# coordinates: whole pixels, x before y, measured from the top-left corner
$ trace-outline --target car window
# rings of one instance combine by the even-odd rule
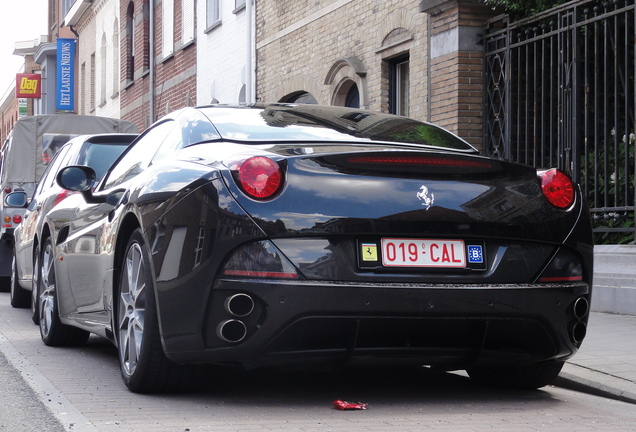
[[[60,148],[73,138],[79,136],[76,134],[67,134],[47,133],[42,134],[42,161],[44,165],[48,165],[52,160],[53,156],[58,152]]]
[[[97,180],[99,180],[103,177],[107,170],[124,151],[127,147],[128,144],[124,142],[101,143],[95,143],[88,141],[84,145],[80,153],[77,164],[82,165],[86,165],[90,167],[95,171]]]
[[[50,187],[54,184],[57,173],[62,166],[64,166],[63,163],[68,158],[71,145],[66,145],[59,149],[56,153],[51,161],[47,167],[41,178],[35,191],[34,196],[41,194],[44,189]]]
[[[108,174],[104,184],[104,189],[115,187],[139,174],[150,165],[151,160],[166,137],[175,126],[175,120],[169,119],[148,129],[124,154]]]
[[[186,113],[177,119],[177,126],[171,131],[162,144],[152,160],[152,164],[155,164],[162,160],[173,156],[182,148],[198,143],[220,138],[219,134],[207,118],[198,111],[192,110],[188,110]]]

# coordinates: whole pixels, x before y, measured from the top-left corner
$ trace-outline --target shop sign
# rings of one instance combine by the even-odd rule
[[[41,74],[23,73],[17,73],[16,76],[16,98],[41,98]]]
[[[75,70],[75,57],[76,39],[57,38],[57,69],[56,92],[56,109],[60,111],[74,111],[75,78],[74,74]]]

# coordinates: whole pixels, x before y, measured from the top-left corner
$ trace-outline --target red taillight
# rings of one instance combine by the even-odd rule
[[[264,199],[271,198],[279,189],[282,184],[283,178],[282,172],[278,164],[271,159],[261,156],[257,156],[248,159],[242,163],[238,170],[238,178],[241,186],[248,195],[256,199]]]
[[[551,204],[559,208],[568,208],[573,204],[575,195],[575,188],[573,183],[567,175],[556,169],[552,169],[538,173],[540,174],[542,192]]]
[[[12,188],[10,187],[5,187],[4,189],[4,193],[7,194],[11,193],[12,192]]]
[[[21,215],[16,215],[18,214],[14,215],[12,219],[14,224],[20,224],[22,220],[22,219]]]

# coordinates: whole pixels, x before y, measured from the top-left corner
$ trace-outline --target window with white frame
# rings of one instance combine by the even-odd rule
[[[211,26],[220,20],[220,0],[206,0],[207,4],[206,5],[207,9],[206,22],[206,28]]]
[[[162,53],[164,59],[170,56],[174,53],[174,0],[163,0],[162,5]]]
[[[195,36],[195,0],[182,0],[182,44],[185,45],[190,42],[194,40]]]

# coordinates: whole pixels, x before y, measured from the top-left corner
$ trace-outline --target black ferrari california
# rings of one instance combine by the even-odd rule
[[[335,368],[346,364],[385,365],[423,365],[442,370],[464,369],[477,382],[517,388],[538,388],[552,381],[585,337],[592,283],[593,246],[589,213],[579,189],[561,170],[541,169],[485,157],[465,141],[434,125],[396,116],[348,108],[311,105],[274,104],[244,107],[213,106],[182,109],[158,121],[128,148],[97,185],[93,169],[79,165],[64,168],[56,178],[60,186],[74,192],[45,216],[54,260],[40,259],[42,280],[37,291],[43,343],[54,346],[83,344],[91,332],[106,337],[118,347],[123,382],[134,392],[174,391],[185,387],[199,364],[240,365],[248,369],[263,367]]]

